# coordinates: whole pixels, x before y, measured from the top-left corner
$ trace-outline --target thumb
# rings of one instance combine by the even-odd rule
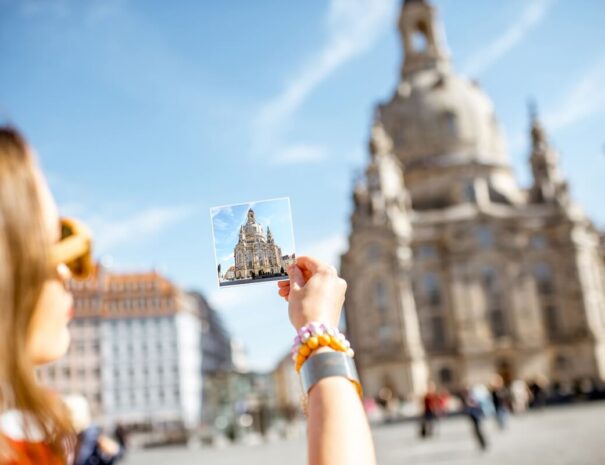
[[[298,266],[294,265],[289,269],[290,286],[291,290],[299,291],[305,284],[304,276],[301,270]]]

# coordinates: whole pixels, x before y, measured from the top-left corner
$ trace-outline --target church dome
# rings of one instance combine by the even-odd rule
[[[446,70],[429,69],[416,72],[401,81],[392,100],[379,109],[385,128],[393,140],[396,154],[407,169],[412,169],[418,165],[448,165],[472,162],[501,165],[508,165],[504,140],[490,100],[477,84]]]
[[[392,98],[378,107],[376,118],[391,139],[394,153],[403,167],[406,187],[410,193],[413,209],[431,209],[466,203],[481,202],[488,198],[494,202],[517,203],[521,197],[508,160],[505,144],[491,101],[475,82],[456,74],[451,70],[446,46],[440,33],[442,29],[438,22],[436,9],[427,1],[405,1],[399,21],[399,27],[405,55],[399,84]]]

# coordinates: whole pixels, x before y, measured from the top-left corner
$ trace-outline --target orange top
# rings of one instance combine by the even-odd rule
[[[41,432],[34,427],[30,427],[26,433],[24,426],[24,422],[25,414],[16,410],[8,410],[0,415],[0,436],[3,443],[7,443],[12,456],[8,460],[0,454],[0,464],[5,465],[64,465],[63,460],[54,453],[48,443],[44,442]]]

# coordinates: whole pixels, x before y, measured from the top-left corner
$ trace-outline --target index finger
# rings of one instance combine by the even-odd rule
[[[327,266],[322,262],[315,258],[307,256],[302,256],[296,258],[296,264],[303,272],[308,271],[314,274],[318,272],[321,268]]]

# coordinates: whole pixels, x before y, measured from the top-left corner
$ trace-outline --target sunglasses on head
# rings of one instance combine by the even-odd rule
[[[54,265],[65,264],[71,272],[73,278],[78,279],[86,279],[91,273],[93,269],[92,250],[92,239],[91,234],[88,228],[80,222],[71,218],[60,218],[61,239],[52,246],[51,253],[52,261]]]

